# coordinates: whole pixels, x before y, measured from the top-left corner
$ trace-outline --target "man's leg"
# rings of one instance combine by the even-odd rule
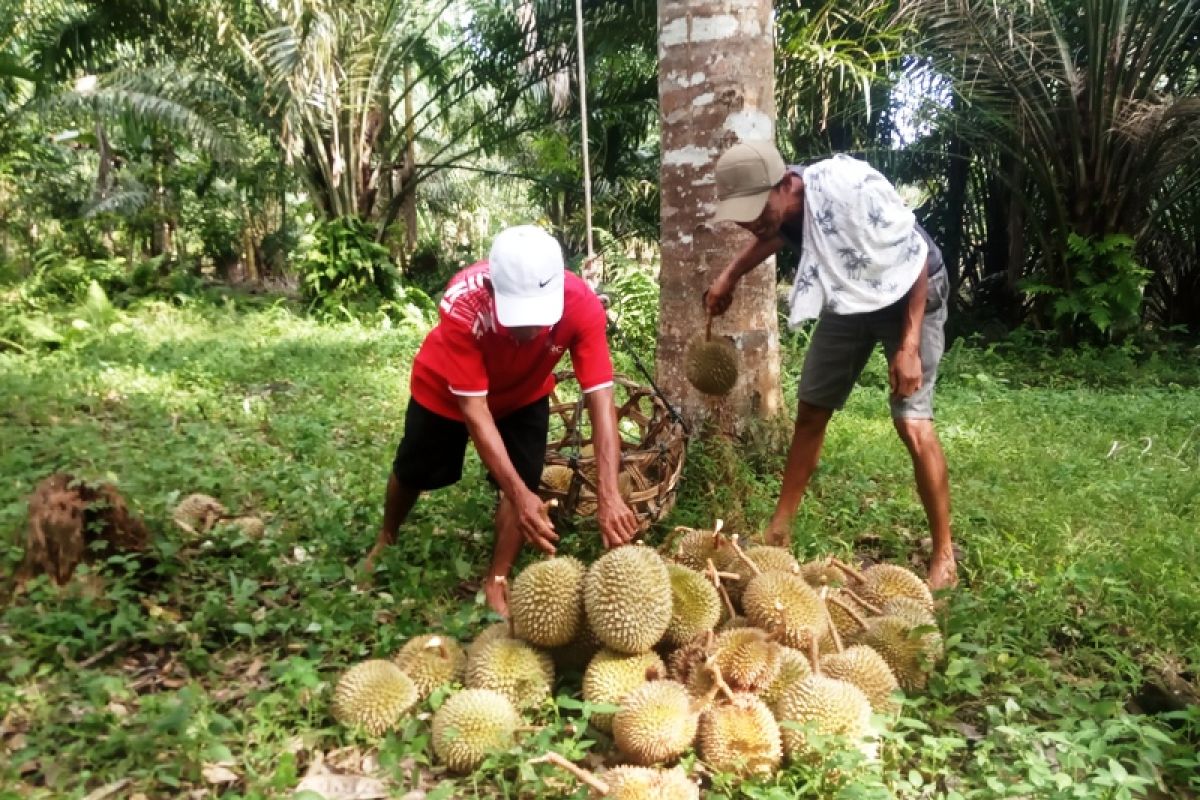
[[[544,463],[549,423],[549,397],[546,396],[496,421],[497,427],[514,468],[531,491],[537,492]],[[489,606],[501,615],[507,617],[508,613],[502,586],[495,581],[498,576],[508,577],[524,541],[518,525],[518,517],[514,505],[500,492],[495,518],[495,542],[491,564],[485,579],[484,590]]]
[[[912,459],[918,492],[930,527],[933,544],[928,576],[928,583],[932,589],[950,588],[957,584],[956,564],[951,542],[950,517],[950,495],[947,463],[932,419],[895,418],[895,426]]]
[[[368,575],[372,572],[375,561],[387,547],[395,543],[399,528],[404,522],[420,494],[420,490],[402,483],[393,472],[389,475],[386,493],[383,523],[376,543],[366,558],[364,570]]]
[[[508,608],[503,586],[495,580],[499,577],[508,578],[516,558],[523,544],[523,539],[518,527],[515,506],[501,493],[495,515],[495,542],[491,563],[484,582],[484,593],[490,607],[503,617],[508,617]]]
[[[783,478],[780,496],[774,513],[768,525],[765,537],[767,544],[787,547],[790,543],[790,528],[792,519],[797,511],[818,461],[828,423],[834,410],[815,406],[799,401],[795,427]]]

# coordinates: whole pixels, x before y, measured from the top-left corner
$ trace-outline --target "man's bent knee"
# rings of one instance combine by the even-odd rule
[[[896,417],[893,423],[901,439],[908,448],[915,453],[920,452],[937,443],[936,433],[932,419],[908,418]]]

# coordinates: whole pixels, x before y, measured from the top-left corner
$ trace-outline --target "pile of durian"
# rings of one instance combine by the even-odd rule
[[[896,717],[900,692],[920,691],[943,652],[930,593],[924,581],[902,567],[880,563],[861,571],[832,557],[801,564],[787,549],[767,546],[740,547],[736,536],[723,536],[719,520],[715,530],[680,529],[662,553],[640,543],[609,551],[588,567],[573,557],[560,556],[532,564],[515,577],[510,590],[510,619],[485,629],[465,650],[449,636],[427,635],[412,639],[390,660],[372,660],[354,666],[343,675],[335,690],[332,713],[340,721],[379,736],[397,727],[409,709],[441,685],[463,686],[438,708],[431,719],[434,756],[452,772],[474,771],[490,753],[512,748],[527,713],[551,698],[557,674],[582,671],[581,699],[613,713],[591,713],[589,724],[611,737],[618,765],[595,777],[553,753],[541,758],[568,769],[604,798],[699,798],[698,782],[673,763],[693,748],[708,772],[747,777],[770,775],[785,761],[815,756],[808,732],[836,739],[874,759],[878,725]]]

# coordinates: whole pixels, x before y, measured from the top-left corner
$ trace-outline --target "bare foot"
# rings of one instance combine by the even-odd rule
[[[484,592],[488,605],[498,614],[506,619],[508,618],[508,606],[506,597],[505,586],[500,582],[494,580],[492,576],[488,576],[484,583]]]
[[[952,553],[944,556],[934,556],[930,563],[927,582],[931,590],[935,591],[945,589],[951,589],[957,587],[958,581],[956,562]]]
[[[790,532],[786,526],[770,524],[763,534],[763,541],[766,545],[786,548],[790,546]]]

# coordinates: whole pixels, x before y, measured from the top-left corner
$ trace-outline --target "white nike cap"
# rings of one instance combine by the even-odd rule
[[[508,228],[500,232],[493,241],[489,257],[491,282],[493,287],[498,321],[504,328],[555,325],[562,318],[564,302],[564,262],[561,246],[551,235],[537,226],[526,225]]]

